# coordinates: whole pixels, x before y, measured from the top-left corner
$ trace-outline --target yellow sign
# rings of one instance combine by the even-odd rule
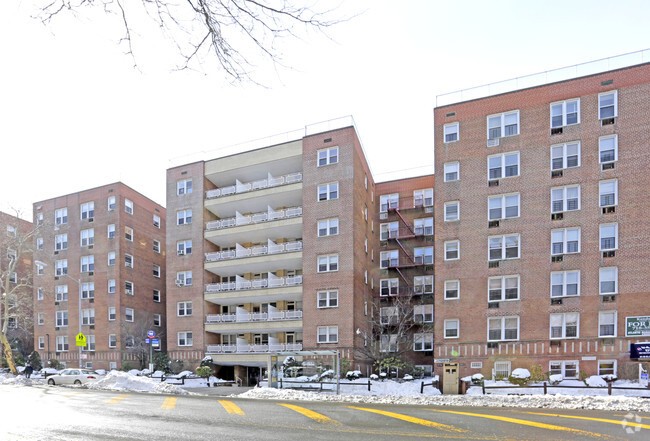
[[[79,333],[76,337],[76,346],[86,346],[87,344],[86,337],[83,333]]]

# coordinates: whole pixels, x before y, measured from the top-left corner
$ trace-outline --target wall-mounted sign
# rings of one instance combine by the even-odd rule
[[[650,316],[641,316],[639,317],[626,317],[626,336],[650,336]]]
[[[642,343],[630,343],[630,359],[650,359],[650,342],[646,342]]]

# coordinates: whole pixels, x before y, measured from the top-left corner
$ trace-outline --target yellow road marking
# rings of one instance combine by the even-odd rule
[[[600,434],[561,426],[535,422],[527,420],[491,415],[473,413],[456,411],[441,410],[429,409],[430,411],[472,416],[496,420],[518,424],[531,426],[551,430],[572,432],[573,433],[593,437],[601,437],[604,435]]]
[[[524,413],[538,415],[558,417],[576,419],[588,420],[592,421],[596,421],[615,424],[622,425],[622,420],[600,419],[602,418],[585,417],[568,415],[554,414],[547,413],[527,412],[521,412]],[[635,423],[630,421],[626,421],[627,426],[643,428],[650,429],[650,425],[638,423]]]
[[[245,414],[236,404],[230,401],[223,400],[219,400],[219,402],[229,414],[233,414],[240,415],[244,416]]]
[[[336,425],[341,426],[342,424],[340,422],[333,420],[328,417],[305,408],[289,404],[281,403],[276,404],[286,407],[295,411],[309,418],[314,420],[319,423],[326,424]]]
[[[115,397],[112,398],[105,402],[108,404],[114,404],[130,396],[130,394],[124,394],[126,395],[122,395]]]
[[[440,423],[438,423],[418,418],[386,411],[376,409],[355,407],[353,406],[348,406],[349,408],[366,411],[382,415],[391,417],[405,421],[409,422],[439,429],[450,432],[469,432],[466,430],[462,429],[452,426]]]
[[[167,397],[161,407],[163,409],[174,409],[176,405],[177,399],[176,397]]]

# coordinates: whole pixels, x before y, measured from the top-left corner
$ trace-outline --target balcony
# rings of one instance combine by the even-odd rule
[[[302,216],[302,206],[297,206],[279,210],[269,210],[265,212],[259,212],[248,215],[244,215],[212,221],[206,224],[206,231],[210,231],[241,226],[268,222],[288,218],[292,218]]]
[[[206,199],[211,199],[254,191],[296,183],[302,182],[302,173],[300,172],[293,173],[277,177],[273,177],[269,176],[269,178],[246,183],[238,182],[234,185],[214,189],[206,191]]]
[[[262,322],[266,321],[301,320],[302,318],[302,310],[278,310],[274,311],[253,313],[214,314],[206,315],[206,324],[225,323],[239,323]]]
[[[273,279],[244,280],[236,282],[228,282],[209,284],[205,285],[205,293],[209,293],[235,291],[243,290],[260,289],[298,286],[302,285],[302,275],[297,275],[299,276],[280,277]]]
[[[278,343],[276,344],[250,344],[228,345],[207,345],[206,353],[246,353],[244,354],[257,353],[282,352],[287,351],[298,351],[302,350],[302,343]]]
[[[275,244],[271,242],[267,245],[262,245],[249,248],[238,246],[236,250],[230,250],[219,252],[205,253],[205,263],[213,262],[236,259],[261,256],[302,251],[302,241],[294,241],[285,243]]]

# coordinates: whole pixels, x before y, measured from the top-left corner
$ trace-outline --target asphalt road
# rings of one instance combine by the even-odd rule
[[[352,404],[348,403],[260,400],[211,396],[171,396],[154,394],[109,392],[68,387],[39,385],[30,387],[0,386],[0,441],[41,440],[45,441],[108,440],[193,440],[281,440],[285,441],[352,440],[388,441],[431,438],[455,440],[650,440],[650,414],[627,415],[623,412],[470,407],[452,407]]]

